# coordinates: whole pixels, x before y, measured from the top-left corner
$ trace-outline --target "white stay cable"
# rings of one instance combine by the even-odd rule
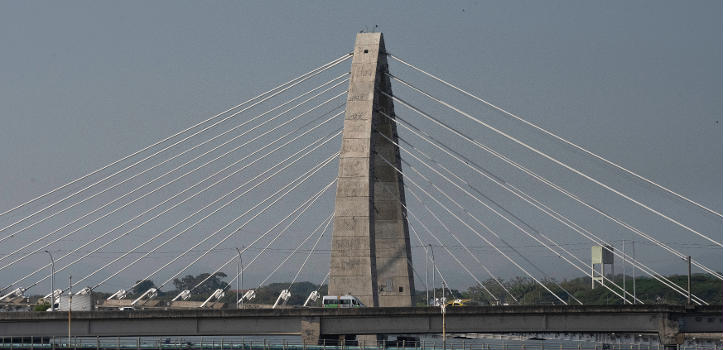
[[[531,122],[464,90],[440,78],[417,67],[393,55],[387,54],[397,61],[425,75],[478,101],[483,103],[492,108],[529,126],[555,139],[618,169],[623,171],[664,191],[723,219],[723,214],[717,212],[689,198],[655,182],[593,152],[566,139]]]
[[[114,213],[154,193],[184,177],[191,174],[207,165],[224,157],[260,138],[311,112],[344,94],[345,92],[339,94],[304,112],[266,131],[201,165],[146,193],[139,197],[120,206],[48,243],[44,246],[29,253],[7,265],[8,266],[33,254],[41,251],[45,248]],[[24,249],[86,217],[123,198],[184,166],[225,145],[253,131],[257,127],[254,127],[214,148],[202,154],[201,154],[169,171],[138,187],[122,196],[117,198],[71,222],[62,226],[35,240],[7,255],[0,257],[0,261],[19,252]],[[203,179],[201,183],[247,158],[246,157]],[[190,190],[190,186],[183,191],[163,202],[162,204]],[[276,142],[290,133],[288,133],[274,140],[270,144],[263,147],[261,149],[265,148]],[[268,119],[261,124],[272,120]],[[273,119],[280,115],[276,115]]]
[[[78,178],[20,204],[1,213],[0,216],[7,214],[36,201],[75,183],[81,181],[121,162],[184,133],[219,117],[229,112],[279,89],[300,79],[305,78],[310,75],[315,75],[336,65],[350,58],[353,54],[346,54],[310,71],[279,85],[248,100],[243,102],[209,118],[150,145],[142,149],[132,153]]]
[[[414,167],[403,159],[401,159],[402,164],[407,166],[446,198],[502,242],[540,273],[546,277],[550,276],[528,259],[526,256],[515,249],[505,240],[492,230],[474,215],[468,211],[465,207],[458,203],[454,198],[450,196]],[[381,135],[387,140],[413,157],[418,161],[455,186],[469,196],[473,198],[482,204],[487,208],[532,238],[538,240],[533,235],[517,225],[511,220],[482,201],[472,195],[450,179],[439,172],[428,164],[417,157],[412,153],[384,135]],[[554,284],[582,306],[582,302],[575,297],[554,279],[550,279]],[[587,269],[581,269],[552,249],[547,247],[554,253],[586,274]],[[425,208],[436,218],[441,222],[433,211],[425,205]],[[460,244],[466,247],[462,242],[457,239]],[[468,252],[472,255],[476,258],[471,252]]]
[[[262,173],[247,181],[222,197],[208,204],[162,232],[159,235],[169,231],[197,214],[214,204],[229,196],[237,190],[248,184],[301,153],[305,151],[323,139],[318,139],[310,144],[302,148],[293,154],[284,159]],[[147,252],[143,255],[113,274],[107,277],[102,283],[113,277],[136,263],[179,236],[183,234],[223,208],[229,205],[236,200],[250,191],[251,188],[240,195],[225,203],[223,205],[194,223],[190,226],[174,235],[152,250]],[[285,146],[312,130],[313,128],[292,139],[272,150],[259,158],[259,160],[275,152],[279,149]],[[220,182],[233,175],[237,172],[244,169],[240,169],[211,185],[212,186]],[[273,174],[261,182],[264,182],[279,173],[280,171]],[[314,150],[311,150],[299,157],[299,159],[304,157]],[[292,162],[280,170],[283,170],[294,163]],[[336,114],[333,118],[340,114]],[[257,150],[260,151],[264,148]]]
[[[443,283],[444,283],[443,288],[444,290],[444,286],[447,286],[447,290],[449,291],[450,295],[452,295],[451,288],[450,290],[449,285],[441,272],[436,264],[433,264],[433,269],[432,274],[436,271]],[[426,246],[420,237],[416,230],[411,223],[408,223],[408,226],[412,231],[419,242],[421,246]],[[432,286],[433,290],[436,289],[436,286]]]
[[[162,231],[111,261],[76,282],[79,283],[116,262],[135,251],[144,245],[157,238],[176,227],[190,218],[231,194],[232,193],[254,180],[253,179],[241,185],[226,195],[212,202],[170,227]],[[188,231],[192,228],[195,227],[203,221],[227,206],[238,198],[234,198],[234,200],[226,202],[225,204],[208,214],[190,226],[174,235],[125,266],[91,288],[94,289],[149,255]],[[297,154],[318,142],[320,140],[315,140],[314,142],[298,151]],[[285,160],[276,164],[278,166],[293,156],[293,155]]]
[[[109,276],[105,279],[91,288],[94,289],[101,285],[121,272],[125,270],[150,254],[161,247],[159,246],[148,252],[142,256],[138,258],[131,263],[126,266],[122,269]],[[293,222],[307,210],[321,195],[322,191],[321,191],[312,196],[298,208],[304,207],[298,215],[291,221]],[[245,251],[252,246],[259,240],[269,232],[285,221],[289,217],[300,210],[296,209],[286,217],[280,221],[260,237],[243,250]],[[163,243],[164,244],[173,239],[180,234],[180,233],[175,236],[168,239],[170,240]],[[217,271],[216,271],[210,275],[213,276]]]
[[[324,235],[329,225],[333,219],[334,212],[332,210],[332,213],[320,235],[317,239],[312,248],[307,255],[305,259],[300,266],[293,278],[287,289],[290,290],[293,285],[296,281],[304,267],[316,249],[317,246],[321,239]]]
[[[141,175],[206,144],[242,127],[262,117],[334,82],[349,74],[344,72],[344,74],[289,100],[238,125],[194,146],[156,164],[151,167],[140,172],[77,202],[67,207],[12,233],[5,238],[10,237],[28,229],[91,199],[127,182]],[[246,135],[256,129],[276,119],[292,110],[325,93],[342,84],[347,78],[336,84],[282,112],[272,117],[215,147],[201,154],[154,179],[145,183],[122,196],[117,198],[44,236],[30,243],[30,245],[56,232],[123,198],[176,170],[222,147]],[[323,103],[308,111],[307,113],[329,102],[331,98]],[[243,111],[243,110],[229,116],[229,118],[234,116]],[[334,96],[334,98],[338,97],[344,93]]]
[[[500,213],[493,209],[481,200],[468,192],[459,185],[430,165],[405,148],[400,145],[395,143],[399,149],[404,151],[418,161],[451,184],[461,190],[470,197],[481,203],[490,210],[507,221],[511,223],[512,221]],[[401,161],[410,168],[460,209],[463,211],[481,226],[486,228],[487,226],[450,196],[433,183],[425,176],[414,167],[403,160]],[[461,181],[468,186],[484,198],[491,202],[506,213],[522,223],[535,233],[545,237],[543,234],[491,199],[483,194],[475,187],[463,180]],[[505,240],[496,233],[488,229],[493,235],[505,244],[508,248],[516,253],[540,273],[546,276],[549,276],[523,254],[513,247]],[[586,275],[590,276],[586,269],[582,269],[563,257],[557,252],[543,243],[546,248],[562,258]],[[588,265],[583,262],[576,256],[566,251],[556,242],[549,238],[546,238],[554,245],[570,255],[582,264],[583,267]],[[558,287],[567,293],[580,304],[582,303],[557,282],[554,282]],[[431,160],[430,156],[425,155],[415,147],[410,145],[411,148]],[[519,228],[522,232],[536,240],[539,240],[529,233]],[[453,175],[447,168],[434,161],[437,165]],[[610,279],[611,283],[622,290],[623,289]],[[409,143],[400,138],[405,144],[409,145]],[[614,293],[617,294],[614,290],[609,290]],[[623,295],[617,295],[624,299]],[[433,212],[429,212],[435,216]],[[604,278],[609,280],[606,276]]]
[[[639,201],[606,184],[584,173],[522,141],[484,122],[477,119],[465,112],[413,86],[394,76],[389,74],[394,80],[399,82],[413,90],[455,111],[465,117],[480,124],[512,141],[566,169],[608,190],[657,215],[672,223],[717,245],[723,248],[723,243],[719,242],[696,230],[662,213]],[[411,109],[413,107],[400,99],[395,97],[393,98]],[[448,130],[454,130],[454,129],[442,123],[438,124]],[[381,92],[384,94],[391,98],[388,94]]]
[[[477,222],[482,227],[504,243],[521,257],[529,264],[544,276],[551,279],[549,280],[554,284],[571,298],[579,304],[582,305],[583,303],[543,271],[540,269],[532,262],[513,248],[494,231],[465,209],[434,184],[416,169],[411,169],[413,170],[428,183],[460,208]],[[441,225],[451,234],[460,245],[466,249],[466,245],[463,244],[431,209],[427,206],[425,202],[418,197],[414,191],[410,189],[410,192]],[[518,301],[501,282],[492,276],[495,280],[516,302]],[[495,245],[488,243],[492,248],[501,251]],[[468,250],[469,253],[478,261],[477,257]],[[407,162],[402,161],[406,166],[411,167]],[[444,244],[438,240],[439,244],[442,245]]]
[[[544,276],[549,277],[548,274],[541,270],[536,264],[532,263],[529,259],[514,248],[505,240],[479,220],[478,218],[468,211],[460,204],[415,168],[403,159],[400,161],[412,170],[454,204],[479,224],[492,234]],[[469,254],[473,257],[508,294],[510,293],[506,288],[479,260],[454,234],[424,202],[421,202],[427,210],[448,233],[452,235],[459,244],[466,249]],[[407,149],[403,147],[398,143],[389,138],[385,135],[379,133],[383,138],[408,154],[446,180],[461,189],[458,185],[453,182]],[[573,299],[580,304],[582,303],[557,282],[552,280],[555,284]],[[503,215],[495,211],[486,204],[475,198],[475,199],[510,223],[511,221]],[[420,153],[415,147],[410,145],[410,147],[416,150]],[[385,113],[381,112],[383,116],[388,117]],[[400,138],[398,138],[408,144],[409,143]],[[489,199],[485,195],[484,198]],[[502,209],[509,213],[506,209]],[[510,294],[514,299],[515,297]]]
[[[56,272],[62,270],[83,259],[101,248],[126,235],[136,229],[144,225],[157,217],[171,209],[169,208],[163,212],[147,220],[139,225],[124,233],[118,236],[112,240],[77,259],[71,263],[66,265],[59,270],[56,270]],[[300,159],[299,157],[292,162],[281,169],[277,171],[273,174],[267,177],[260,182],[245,191],[231,200],[231,202],[236,200],[249,192],[271,178],[291,165]],[[240,188],[262,176],[267,173],[278,165],[284,163],[287,159],[258,175],[225,195],[221,199],[226,197]],[[60,260],[68,256],[78,250],[86,246],[92,242],[100,238],[99,237],[87,243],[82,246],[77,248],[58,259],[56,261]],[[50,264],[45,264],[47,265],[36,270],[32,273],[18,280],[14,283],[21,281],[34,274],[47,268]],[[311,150],[301,157],[303,157],[330,140],[336,136],[333,136],[328,139]],[[31,287],[36,285],[42,281],[50,277],[52,275],[48,275],[43,278],[37,281],[31,285]],[[123,223],[110,231],[106,232],[103,236],[124,225]],[[206,215],[202,220],[203,220],[214,213]],[[186,219],[172,226],[173,228],[185,220]],[[187,219],[197,213],[195,213],[186,218]],[[184,202],[182,202],[175,205],[177,206]],[[224,206],[229,204],[227,202]],[[220,208],[213,212],[220,210]],[[293,155],[288,158],[294,157]],[[337,136],[339,133],[337,131]],[[186,199],[187,201],[190,197]],[[200,221],[196,223],[197,225]],[[197,194],[201,192],[197,192]],[[187,228],[187,230],[191,228]],[[25,289],[29,289],[29,287]]]
[[[254,189],[272,178],[289,167],[305,157],[338,135],[339,131],[335,134],[325,139],[317,139],[309,145],[299,150],[270,168],[254,177],[219,199],[183,219],[183,220],[164,231],[165,232],[169,230],[197,214],[214,203],[226,197],[238,189],[243,187],[250,183],[291,159],[295,157],[292,161],[273,173],[266,177],[256,184],[242,193],[229,200],[220,207],[195,222],[191,225],[167,240],[152,250],[148,252],[109,277],[112,277],[131,266],[150,254],[154,251],[197,225],[214,214],[237,200]],[[130,289],[134,288],[142,281],[148,279],[164,268],[177,260],[206,241],[226,227],[232,224],[249,213],[256,207],[264,203],[270,197],[240,215],[223,227],[196,244],[183,254],[176,257],[131,287]],[[300,156],[296,157],[299,153],[306,151]],[[308,148],[317,144],[311,149]]]
[[[568,197],[625,228],[645,238],[682,259],[686,259],[687,256],[662,242],[632,226],[608,214],[604,211],[588,203],[561,187],[501,154],[454,129],[450,128],[435,118],[410,105],[406,104],[417,113],[430,120],[444,127],[467,141],[509,164]],[[723,276],[714,270],[707,267],[696,260],[692,260],[692,264],[713,275],[722,280]],[[411,125],[397,116],[394,120],[400,119],[403,122],[398,124],[403,126],[409,130],[409,128],[404,124]],[[464,162],[456,156],[454,157],[469,166],[470,161],[465,158]],[[425,138],[420,136],[422,138],[434,145],[435,144]],[[445,149],[445,153],[451,154]],[[395,96],[394,100],[399,100]],[[419,132],[414,134],[419,136]],[[431,140],[433,138],[427,134]],[[479,172],[479,168],[474,170]]]
[[[308,209],[312,207],[315,202],[337,181],[334,179],[302,204],[298,206],[290,213],[258,237],[242,250],[239,253],[243,253],[270,233],[295,213],[299,212],[293,219],[286,224],[284,228],[277,233],[272,240],[269,241],[265,247],[261,249],[257,255],[244,267],[244,270],[248,269],[257,259],[261,255],[266,252],[273,243],[286,232]],[[232,256],[230,259],[215,269],[211,275],[213,275],[235,260],[237,256]],[[209,279],[205,278],[189,290],[192,291],[200,286]],[[225,289],[229,288],[236,279],[237,275],[228,284]]]
[[[312,232],[300,243],[272,270],[259,284],[259,287],[263,286],[292,256],[294,256],[299,249],[320,230],[321,226],[317,226],[317,228]],[[318,242],[324,234],[333,219],[333,213],[321,224],[325,223],[316,242]]]
[[[529,277],[535,281],[561,302],[566,305],[568,304],[550,289],[531,274],[523,267],[498,248],[490,241],[458,216],[452,211],[430,194],[422,187],[407,176],[399,169],[380,154],[377,153],[377,156],[406,180],[407,180],[424,193],[431,199],[454,217],[467,228],[474,233],[489,245],[495,249],[498,253],[504,257]],[[413,193],[410,187],[406,189]]]
[[[207,250],[168,279],[158,286],[158,290],[182,273],[224,242],[241,230],[252,221],[271,207],[314,175],[314,174],[327,165],[338,156],[339,152],[337,152],[311,169],[306,172],[296,179],[281,188],[269,196],[268,198],[249,209],[249,211],[254,210],[269,199],[281,192],[287,190],[241,225],[232,231],[221,240]],[[227,227],[227,224],[209,237],[214,235]],[[230,225],[237,220],[234,220],[228,223]],[[291,186],[288,190],[285,189]]]
[[[583,263],[584,269],[565,257],[531,233],[518,225],[501,213],[476,197],[423,161],[419,159],[407,150],[403,149],[406,153],[412,156],[445,180],[462,191],[468,196],[472,198],[528,236],[541,244],[551,252],[561,258],[584,274],[588,276],[587,265]],[[451,196],[436,185],[413,166],[402,159],[402,163],[412,170],[450,201],[454,204],[481,226],[501,241],[508,247],[515,252],[536,270],[549,279],[549,275],[543,271],[535,264],[514,248],[494,231],[492,230],[478,218],[467,210]],[[551,280],[554,284],[578,303],[582,305],[582,302],[552,278]],[[607,287],[613,293],[625,300],[624,296]],[[437,216],[430,210],[431,215]],[[536,229],[534,232],[539,233]]]
[[[412,211],[407,208],[407,206],[399,201],[400,204],[404,207],[405,211],[419,223],[431,237],[433,237],[446,252],[457,262],[459,266],[463,268],[472,279],[488,294],[496,301],[499,301],[499,298],[492,293],[462,262],[456,255],[452,253],[448,247],[435,235],[431,231]],[[507,292],[516,302],[517,300],[508,290]],[[489,270],[480,263],[488,273],[489,275]],[[419,201],[419,199],[414,193],[413,195]],[[419,202],[426,206],[423,202]],[[493,278],[494,278],[494,275],[490,274]],[[461,242],[459,243],[464,246]],[[445,229],[447,229],[445,224]],[[499,283],[496,279],[495,280]]]
[[[186,188],[182,191],[168,198],[117,226],[96,239],[97,240],[140,217],[184,194],[202,183],[239,163],[288,136],[306,126],[306,124],[281,136],[270,143],[234,162]],[[304,135],[323,125],[336,117],[342,113],[342,111],[312,128],[297,136],[271,151],[259,157],[255,160],[216,181],[202,190],[197,192],[171,207],[163,211],[144,223],[144,224],[158,217],[175,208],[203,192],[245,169],[292,142]],[[39,248],[16,259],[0,268],[2,270],[36,253],[41,251],[54,243],[71,235],[113,213],[132,203],[132,201],[101,216],[59,237]],[[237,147],[239,148],[270,132],[275,129],[271,129],[261,134]],[[202,210],[231,194],[231,192],[201,209]],[[218,159],[218,158],[201,165],[192,171],[194,171]],[[154,191],[151,191],[133,201],[136,201],[145,197]],[[290,121],[298,118],[309,112],[307,111],[291,119]],[[183,175],[171,181],[175,181],[186,175]],[[132,231],[143,225],[142,224],[130,231]],[[219,158],[225,156],[226,154],[219,156]],[[57,260],[62,260],[64,256]],[[233,150],[226,153],[234,152]],[[157,190],[166,185],[156,189]]]
[[[338,180],[336,178],[328,184],[313,196],[313,200],[304,202],[301,206],[306,206],[293,219],[268,242],[264,248],[260,249],[256,255],[244,268],[245,271],[250,266],[262,255],[269,250],[269,247],[291,227],[323,194],[325,192]],[[280,222],[265,232],[257,238],[246,247],[239,252],[243,253],[255,244],[275,229],[281,222]],[[236,257],[233,257],[224,264],[219,267],[216,272],[223,268],[233,261]],[[229,281],[227,288],[240,276],[237,273],[236,276]],[[324,221],[319,224],[322,225]]]
[[[518,301],[497,277],[480,261],[476,255],[472,253],[467,246],[461,242],[461,241],[443,221],[422,201],[414,193],[413,195],[423,206],[426,210],[446,232],[452,236],[460,245],[487,273],[503,290],[505,292],[517,302]],[[475,281],[497,301],[500,300],[490,292],[467,268],[455,257],[453,257],[472,277]],[[431,232],[424,223],[420,220],[410,211],[409,213],[416,219],[417,219],[426,231],[447,251],[447,248],[436,235]],[[400,202],[405,208],[405,210],[409,210],[406,206]],[[448,251],[451,256],[453,254]]]
[[[552,217],[582,236],[588,239],[599,246],[610,246],[611,244],[603,240],[588,230],[582,227],[568,218],[520,190],[512,185],[509,185],[512,190],[520,193],[516,195],[546,214]],[[613,250],[613,254],[623,259],[628,261],[634,266],[647,274],[662,284],[672,289],[682,296],[687,296],[687,291],[682,287],[676,284],[666,277],[625,253]],[[702,304],[709,305],[706,301],[694,294],[690,294],[693,300],[696,304]],[[544,234],[542,236],[549,240]],[[603,276],[604,280],[609,278]],[[631,295],[627,290],[626,294]],[[622,289],[618,284],[617,287]],[[577,259],[574,255],[570,254]],[[580,259],[577,260],[582,262]]]
[[[301,80],[278,91],[256,102],[251,105],[232,114],[174,143],[142,159],[131,164],[126,167],[91,184],[25,217],[15,222],[0,229],[1,232],[31,217],[84,191],[114,176],[162,153],[185,141],[226,121],[266,101],[304,81],[305,80]],[[191,150],[186,150],[182,153],[171,158],[163,161],[155,166],[163,164]],[[0,242],[8,238],[13,237],[14,233],[0,239]],[[208,140],[190,149],[194,149],[210,141]],[[247,124],[257,118],[253,118],[241,124]],[[121,183],[128,181],[130,179],[124,179]],[[227,134],[230,130],[218,136]],[[147,169],[140,174],[144,173],[151,169]],[[109,190],[105,189],[101,193]]]
[[[183,234],[223,208],[231,204],[235,199],[227,202],[215,210],[185,229],[179,232],[125,266],[104,279],[91,289],[96,288],[130,267]],[[188,216],[174,225],[160,232],[124,254],[127,255],[151,241],[174,228],[212,205],[227,197],[237,190],[250,183],[259,176],[258,175],[254,178],[244,183],[237,187],[232,191],[212,202]],[[332,119],[330,118],[313,128],[297,136],[259,158],[262,159],[278,150]],[[277,163],[272,169],[278,166],[317,143],[320,140],[316,140],[309,145],[302,148],[282,161]],[[228,178],[249,166],[249,164],[243,168],[233,172],[215,183],[214,185]],[[92,273],[96,273],[124,256],[121,256]],[[259,152],[271,145],[266,145],[243,158],[247,158],[255,153]],[[298,131],[298,129],[290,132],[278,138],[275,142],[283,139],[291,133]],[[333,118],[340,114],[336,114]],[[218,172],[225,170],[223,169]]]
[[[539,209],[539,207],[532,203],[527,199],[516,192],[513,186],[481,167],[473,161],[465,157],[439,141],[405,121],[398,116],[395,118],[389,118],[386,114],[381,114],[389,119],[395,121],[399,125],[411,132],[425,141],[484,177],[492,181],[506,190]],[[588,237],[576,230],[571,226],[560,219],[544,211],[548,215],[579,233],[585,237]],[[654,278],[674,289],[677,285],[674,287],[660,280],[658,272],[648,273]],[[640,264],[640,266],[645,266],[634,259],[628,258],[631,262]],[[614,251],[613,254],[621,256],[618,251]],[[661,278],[666,278],[661,275]],[[422,134],[426,135],[427,137],[423,136]],[[597,241],[590,239],[594,242]]]
[[[420,236],[416,230],[413,226],[411,222],[408,221],[408,226],[411,231],[414,235],[418,242],[421,247],[427,247],[428,244],[423,241]],[[432,274],[434,275],[436,269],[438,271],[435,264],[433,264],[433,269]],[[446,284],[447,283],[444,279],[440,272],[440,277],[442,277],[442,281]],[[425,288],[429,289],[428,288],[428,285],[427,287],[425,283]],[[437,288],[435,287],[437,286],[432,286],[433,289]],[[432,255],[432,259],[434,262],[434,259]]]
[[[318,288],[317,289],[317,293],[320,290],[323,285],[327,280],[329,278],[330,272],[327,272],[327,273],[320,283]]]

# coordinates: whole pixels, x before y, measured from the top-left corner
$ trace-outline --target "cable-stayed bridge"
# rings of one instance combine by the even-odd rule
[[[0,242],[5,247],[0,258],[0,302],[7,302],[29,293],[54,290],[51,297],[113,289],[105,304],[140,308],[156,306],[158,292],[170,290],[186,274],[209,268],[208,276],[176,291],[170,307],[194,297],[203,297],[197,308],[209,307],[226,295],[247,274],[259,271],[259,288],[276,278],[291,282],[278,297],[274,307],[288,303],[291,287],[310,271],[322,284],[329,283],[329,295],[353,294],[367,306],[402,307],[393,310],[336,311],[335,317],[377,319],[379,326],[356,334],[389,333],[400,319],[429,324],[437,322],[431,311],[411,311],[415,290],[439,288],[451,292],[449,277],[462,274],[496,304],[523,304],[519,293],[506,285],[494,266],[504,265],[538,284],[560,306],[584,303],[550,276],[561,266],[591,278],[622,302],[619,309],[582,308],[528,309],[467,309],[464,317],[480,317],[479,325],[464,331],[518,331],[523,328],[491,329],[484,317],[524,317],[531,314],[565,318],[570,332],[587,331],[595,318],[648,320],[617,323],[617,332],[651,332],[651,326],[669,342],[681,332],[723,331],[720,316],[707,306],[721,300],[706,300],[671,280],[646,260],[665,254],[667,260],[687,261],[695,271],[723,280],[718,268],[669,243],[647,224],[634,221],[640,212],[684,239],[715,247],[719,257],[721,213],[486,100],[385,50],[381,33],[361,33],[353,51],[70,182],[0,213]],[[610,232],[598,232],[592,222],[601,222],[656,249],[652,255],[616,249],[608,251],[635,272],[648,276],[699,307],[680,310],[625,306],[644,303],[623,277],[622,283],[591,268],[589,256],[572,251],[566,243],[571,235],[589,246],[614,246]],[[620,175],[609,180],[576,164],[574,157],[560,157],[477,114],[482,107],[502,116],[506,122],[533,129],[537,136],[571,149],[576,155]],[[647,200],[637,191],[622,191],[621,177],[695,211],[718,229],[708,232]],[[257,319],[274,316],[311,324],[312,337],[322,335],[319,311],[257,311]],[[3,332],[58,328],[25,326],[39,322],[61,323],[60,316],[11,316],[0,327]],[[173,323],[178,313],[157,310],[143,322],[131,320],[130,333],[149,326],[148,320]],[[518,248],[521,242],[535,245],[560,265],[551,268]],[[219,312],[210,317],[194,312],[183,314],[190,323],[209,317],[247,322],[249,315]],[[81,314],[92,336],[94,323],[127,318],[123,315]],[[202,287],[219,272],[231,274],[225,286],[200,295]],[[604,193],[606,202],[577,189],[578,182]],[[539,161],[552,164],[564,177],[534,169]],[[236,303],[253,302],[256,287],[244,289]],[[564,234],[541,229],[535,217],[554,223]],[[622,202],[632,215],[602,205],[613,199]],[[426,78],[445,93],[440,95],[414,82]],[[67,286],[53,280],[57,274],[73,275]],[[50,254],[48,263],[27,264],[40,254]],[[590,318],[577,329],[571,319],[580,315]],[[424,264],[413,264],[415,252],[424,254]],[[535,331],[559,330],[543,322]],[[389,64],[395,64],[410,76],[389,69]],[[481,244],[490,254],[474,252]],[[449,264],[440,262],[440,247]],[[526,153],[522,161],[511,150]],[[513,170],[512,176],[492,166]],[[318,299],[318,289],[306,301]],[[149,330],[161,335],[163,326]],[[500,148],[501,139],[513,147]],[[600,332],[615,331],[601,325]],[[526,165],[528,156],[539,158]]]

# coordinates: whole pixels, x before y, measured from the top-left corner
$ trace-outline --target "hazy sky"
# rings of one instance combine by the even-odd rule
[[[384,33],[387,50],[490,101],[720,212],[722,206],[721,61],[721,1],[593,1],[327,2],[56,1],[2,1],[0,5],[0,206],[1,212],[207,118],[235,104],[352,50],[356,32],[377,28]],[[721,270],[721,249],[620,199],[512,144],[395,84],[393,90],[436,115],[569,189],[717,270]],[[487,121],[638,198],[721,242],[721,221],[553,141],[439,85],[390,60],[390,70]],[[464,151],[491,170],[554,204],[618,245],[624,240],[635,240],[641,260],[664,273],[682,273],[686,266],[676,258],[544,189],[538,184],[418,118],[412,111],[396,105],[396,112]],[[590,243],[503,194],[446,157],[444,162],[501,203],[588,261]],[[492,225],[508,236],[510,244],[525,252],[549,275],[558,278],[582,275],[489,215]],[[522,275],[474,236],[449,223],[495,272],[504,277]],[[12,269],[0,270],[0,288],[47,262],[45,255],[38,254]],[[125,287],[142,273],[181,250],[168,248],[164,255],[103,286],[104,291]],[[0,244],[0,256],[53,229],[41,226]],[[317,254],[301,279],[319,282],[328,266],[328,255]],[[449,258],[439,257],[453,286],[463,287],[473,283]],[[113,226],[109,224],[82,232],[54,251],[58,254]],[[223,245],[222,258],[200,264],[190,272],[209,271],[228,256],[239,242]],[[328,195],[322,211],[292,231],[312,230],[331,208]],[[115,254],[110,246],[104,255],[72,272],[75,279]],[[333,164],[316,186],[304,190],[307,198],[336,174]],[[296,257],[294,265],[270,280],[288,281],[303,257]],[[249,269],[246,283],[259,283],[268,271]],[[414,248],[415,269],[424,275],[423,249]],[[401,130],[400,136],[430,151],[424,142]],[[203,237],[200,233],[181,240],[184,248]],[[423,215],[423,208],[407,195],[411,208]],[[23,216],[0,217],[3,226]],[[483,216],[488,215],[473,202],[464,202]],[[270,270],[283,256],[259,266]],[[148,231],[132,236],[138,241],[155,232]],[[349,69],[349,60],[338,67],[337,75]],[[253,226],[247,232],[263,232],[268,226]],[[235,264],[223,270],[235,273]],[[153,280],[166,280],[170,272]],[[285,175],[287,181],[300,173]]]

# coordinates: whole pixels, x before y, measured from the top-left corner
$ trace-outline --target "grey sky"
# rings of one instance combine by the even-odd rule
[[[390,52],[720,212],[722,205],[721,72],[721,1],[591,1],[377,2],[311,2],[69,1],[8,1],[0,3],[0,206],[3,211],[206,118],[294,76],[352,50],[355,33],[379,25]],[[645,228],[670,245],[699,257],[708,266],[721,270],[721,250],[703,246],[705,241],[641,211],[477,127],[473,127],[396,84],[394,91],[495,147],[615,213]],[[392,61],[391,72],[419,84],[467,110],[650,203],[721,242],[721,222],[717,220],[549,140],[455,94]],[[581,218],[613,241],[636,239],[579,209],[447,134],[439,134],[442,139],[470,152],[495,171]],[[511,199],[505,204],[573,248],[586,261],[589,245]],[[556,278],[581,275],[538,249],[522,238],[509,239],[539,261],[539,266]],[[685,266],[674,258],[640,243],[640,256],[663,272],[683,272]],[[46,261],[46,256],[37,256],[13,271],[0,271],[0,289],[20,272],[28,272]],[[456,287],[472,284],[451,261],[444,261]],[[522,274],[495,256],[488,261],[504,277]],[[321,279],[326,256],[321,255],[313,264],[318,270],[301,276],[305,279]],[[436,132],[411,112],[397,105],[396,113]],[[21,241],[0,243],[0,256],[18,248]],[[479,182],[495,199],[507,200],[487,183]],[[129,276],[106,289],[120,288],[135,277]],[[250,281],[265,274],[249,271]],[[206,271],[215,264],[206,264],[193,271]],[[317,221],[309,220],[304,227],[313,228]],[[424,255],[415,249],[415,262]],[[262,233],[265,226],[249,230]],[[273,280],[289,280],[288,274]],[[470,243],[475,237],[464,233]],[[339,71],[348,70],[349,61]]]

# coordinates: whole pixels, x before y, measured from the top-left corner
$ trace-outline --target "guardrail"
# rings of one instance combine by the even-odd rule
[[[69,342],[67,337],[6,337],[0,338],[0,349],[17,350],[178,350],[662,350],[671,349],[670,346],[637,343],[619,344],[606,344],[583,342],[572,344],[543,341],[535,343],[513,342],[498,342],[494,343],[461,341],[456,340],[444,342],[440,340],[430,341],[380,341],[372,346],[363,346],[350,342],[346,344],[328,344],[323,341],[317,345],[312,345],[283,341],[275,343],[266,339],[259,340],[219,339],[149,338],[111,337],[72,337]],[[698,344],[686,344],[675,347],[676,350],[723,350],[723,345],[719,344],[702,345]]]

